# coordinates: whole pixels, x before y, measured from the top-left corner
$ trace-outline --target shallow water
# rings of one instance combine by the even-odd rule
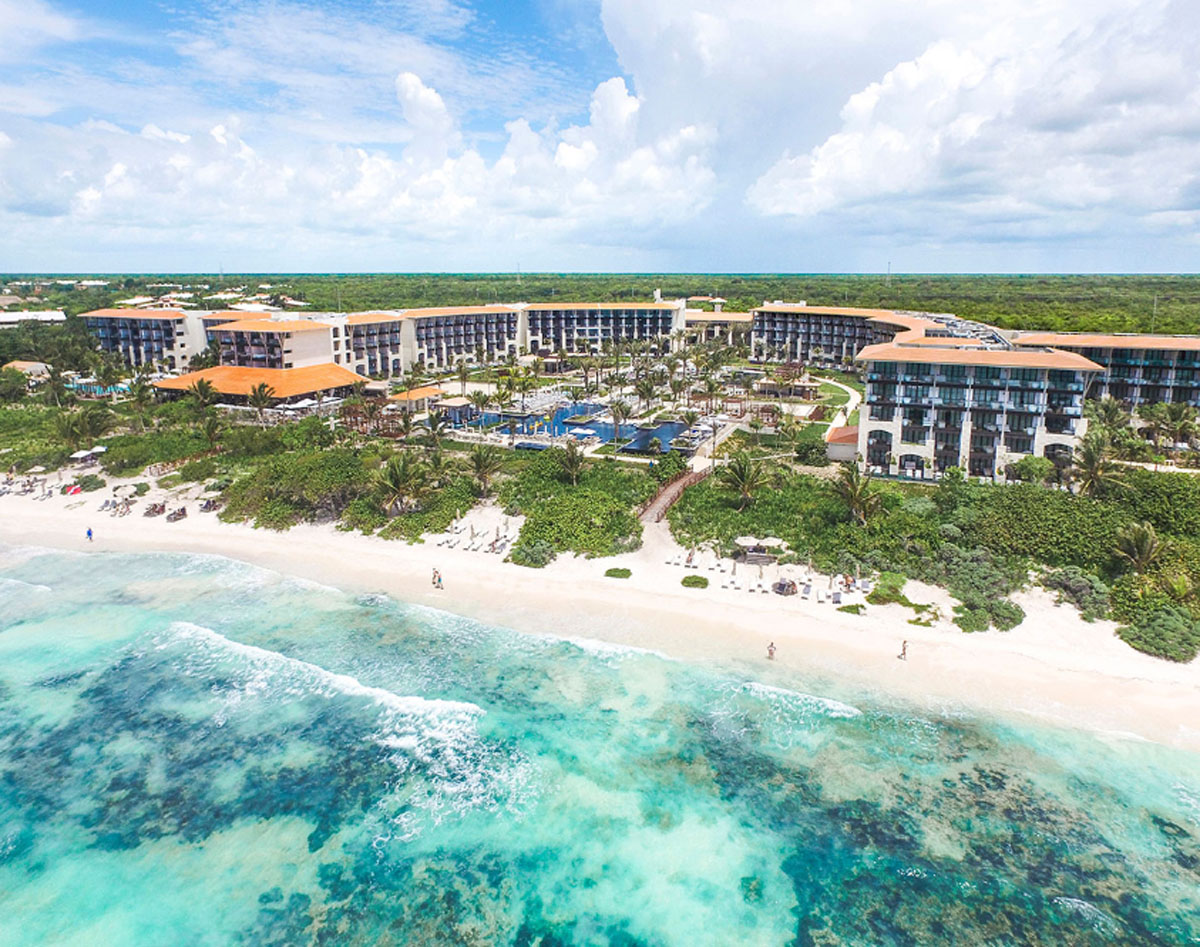
[[[778,679],[765,683],[607,644],[523,635],[380,597],[358,597],[227,560],[194,556],[75,555],[0,549],[0,942],[102,944],[353,943],[374,944],[1186,944],[1200,939],[1200,759],[1152,744],[994,722],[961,714],[935,719]]]

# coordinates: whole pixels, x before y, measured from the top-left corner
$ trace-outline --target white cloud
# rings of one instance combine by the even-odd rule
[[[1167,255],[1196,235],[1200,211],[1200,4],[1171,0],[865,0],[839,4],[820,0],[595,0],[620,68],[589,72],[567,52],[552,36],[515,40],[462,1],[242,0],[169,12],[174,31],[97,53],[95,37],[115,30],[59,12],[43,0],[0,0],[0,34],[21,36],[0,51],[11,62],[0,83],[0,240],[34,268],[37,253],[138,252],[114,265],[155,267],[164,246],[185,254],[239,246],[265,267],[284,265],[293,249],[318,269],[337,264],[320,253],[339,252],[342,265],[446,267],[509,265],[518,253],[526,264],[734,269],[853,267],[859,246],[924,247],[929,269],[955,251],[971,270],[995,266],[1002,243],[1032,246],[1048,260],[1063,246],[1099,248],[1097,261],[1124,264],[1130,240]],[[86,40],[75,56],[49,47]]]
[[[872,215],[880,228],[920,209],[925,214],[916,231],[950,236],[1010,234],[1021,239],[1060,231],[1063,235],[1113,226],[1113,218],[1133,220],[1179,207],[1200,167],[1200,81],[1192,63],[1200,43],[1191,9],[1159,0],[1095,0],[1086,4],[1064,0],[1023,4],[1025,16],[997,17],[992,28],[974,33],[974,20],[946,23],[947,37],[933,42],[914,59],[897,64],[844,102],[839,128],[805,153],[784,155],[749,188],[749,202],[760,213],[811,217],[819,214]]]

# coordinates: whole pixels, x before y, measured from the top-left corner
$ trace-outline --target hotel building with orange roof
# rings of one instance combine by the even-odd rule
[[[352,313],[275,313],[103,310],[83,316],[102,347],[137,365],[154,362],[179,372],[211,341],[217,343],[220,365],[278,371],[325,365],[362,377],[395,378],[418,366],[445,371],[460,363],[492,363],[514,354],[594,354],[613,341],[660,339],[675,345],[682,330],[732,343],[736,332],[749,330],[752,359],[863,367],[867,390],[855,436],[860,462],[880,473],[926,478],[958,465],[974,476],[994,477],[1022,456],[1067,457],[1085,433],[1084,398],[1110,395],[1132,405],[1161,401],[1184,401],[1200,407],[1200,337],[1007,332],[951,315],[766,301],[748,313],[724,313],[716,299],[713,312],[687,308],[688,299],[665,300],[657,292],[653,302],[621,303],[566,302],[444,307]],[[834,439],[842,451],[849,449],[850,431],[838,430]]]

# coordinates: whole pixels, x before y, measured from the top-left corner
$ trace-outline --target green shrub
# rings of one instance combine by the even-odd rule
[[[902,575],[892,572],[885,572],[881,573],[875,585],[867,596],[865,601],[874,605],[883,605],[895,603],[907,606],[913,605],[903,594],[903,588],[907,579]]]
[[[119,436],[107,440],[108,449],[101,460],[101,465],[106,472],[118,476],[127,475],[153,464],[174,462],[200,453],[208,449],[210,445],[202,434],[192,428],[180,429],[164,428],[145,433]]]
[[[991,624],[991,619],[987,610],[980,608],[970,608],[960,604],[954,608],[955,616],[954,621],[964,632],[970,633],[987,631]]]
[[[379,535],[387,540],[401,539],[411,542],[419,541],[423,534],[444,532],[457,517],[472,508],[478,501],[473,480],[465,476],[461,476],[435,492],[420,510],[407,512],[394,517],[384,526]]]
[[[382,511],[378,502],[365,497],[360,497],[350,501],[343,513],[338,528],[347,531],[359,530],[366,535],[371,535],[388,524],[388,517]]]
[[[687,588],[695,588],[700,589],[707,588],[709,584],[707,577],[695,574],[684,576],[680,584]]]
[[[1118,636],[1135,649],[1154,656],[1181,663],[1191,662],[1200,651],[1200,627],[1188,612],[1176,606],[1164,606],[1143,612],[1130,624],[1117,629]]]
[[[853,603],[840,606],[836,609],[840,612],[857,615],[862,615],[865,610],[865,606],[860,603]]]
[[[631,578],[631,570],[627,568],[621,568],[615,567],[607,569],[604,575],[607,577],[623,579]]]
[[[1005,631],[1010,630],[1020,624],[1025,619],[1025,613],[1019,605],[1007,599],[1001,599],[990,603],[987,610],[992,623],[998,630]]]
[[[134,485],[135,492],[135,496],[140,497],[145,495],[149,491],[150,487],[148,483],[143,482],[139,482]]]
[[[1088,573],[1076,566],[1067,566],[1061,569],[1046,571],[1041,578],[1041,583],[1045,588],[1059,592],[1059,601],[1069,601],[1078,608],[1083,619],[1089,622],[1106,617],[1109,609],[1109,588],[1100,578],[1093,574]]]
[[[571,551],[592,557],[614,555],[640,548],[642,526],[625,503],[610,496],[582,489],[575,492],[557,495],[533,505],[529,510],[520,534],[520,543],[527,544],[539,541],[547,542],[557,552]]]
[[[217,464],[215,458],[207,457],[188,462],[179,468],[178,472],[182,480],[192,482],[199,482],[214,476],[217,470]]]
[[[287,424],[279,428],[279,436],[284,446],[290,450],[300,450],[330,447],[336,437],[330,429],[327,421],[317,416],[310,416],[293,423]]]
[[[682,453],[676,450],[671,450],[655,461],[651,469],[654,479],[660,483],[670,480],[687,469],[687,460]]]
[[[269,499],[258,508],[255,514],[253,524],[255,528],[263,528],[279,531],[285,531],[295,525],[303,519],[303,510],[284,499]]]
[[[276,428],[262,428],[254,426],[238,425],[225,432],[219,443],[224,453],[234,458],[254,458],[280,453],[286,449],[281,435]]]
[[[77,477],[74,481],[75,485],[79,486],[82,492],[93,492],[101,489],[106,486],[106,481],[102,478],[93,474],[85,474]]]
[[[528,542],[519,541],[512,547],[509,556],[510,561],[516,564],[533,568],[541,568],[549,564],[556,556],[556,550],[552,544],[544,540],[533,540]]]
[[[822,467],[827,466],[831,463],[824,442],[810,442],[799,443],[796,448],[795,455],[797,462],[806,466]]]
[[[220,517],[227,521],[254,519],[257,525],[268,525],[272,528],[286,528],[298,521],[338,517],[350,501],[367,493],[370,479],[360,459],[354,452],[346,450],[327,450],[306,454],[289,454],[269,459],[257,469],[235,481],[225,492],[226,508]]]

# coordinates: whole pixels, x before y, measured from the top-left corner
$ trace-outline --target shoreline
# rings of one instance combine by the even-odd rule
[[[502,556],[373,538],[337,530],[331,525],[300,525],[283,534],[218,521],[214,515],[194,513],[178,524],[140,515],[146,503],[159,499],[186,502],[155,490],[123,518],[96,512],[108,491],[41,501],[13,495],[0,497],[0,544],[87,552],[194,553],[222,556],[355,593],[384,593],[403,603],[431,607],[516,631],[649,649],[673,658],[757,676],[768,684],[813,691],[814,683],[829,681],[842,699],[894,700],[933,715],[963,710],[1148,741],[1200,753],[1200,660],[1181,666],[1138,653],[1113,636],[1111,622],[1085,623],[1071,606],[1057,606],[1050,594],[1037,588],[1016,595],[1028,617],[1013,631],[966,634],[944,619],[927,628],[908,624],[912,613],[900,605],[868,606],[865,616],[840,613],[831,604],[719,588],[719,572],[688,570],[664,564],[678,549],[664,523],[647,525],[642,549],[621,556],[591,560],[566,555],[538,571],[503,562]],[[949,615],[949,599],[942,590],[909,582],[908,597],[937,604]],[[686,574],[706,575],[712,584],[703,590],[682,588],[679,580]],[[633,570],[629,580],[605,578],[605,570],[618,565]],[[433,567],[441,571],[446,587],[436,591],[429,582]],[[765,650],[771,640],[779,647],[775,661],[767,662]],[[896,660],[902,640],[908,641],[908,660]],[[473,515],[502,517],[497,509],[484,507]]]

